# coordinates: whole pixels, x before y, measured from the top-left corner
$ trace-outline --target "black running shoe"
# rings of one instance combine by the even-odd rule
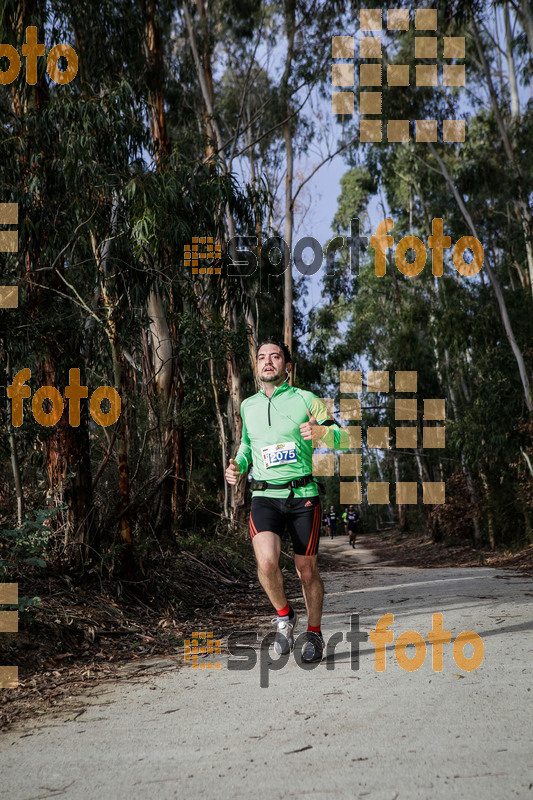
[[[309,662],[321,661],[322,659],[324,647],[324,641],[321,633],[310,631],[306,631],[306,640],[302,649],[302,661]]]

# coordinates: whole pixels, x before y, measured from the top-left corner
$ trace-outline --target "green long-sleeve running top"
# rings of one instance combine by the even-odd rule
[[[277,387],[269,399],[263,389],[241,403],[241,413],[243,426],[241,443],[235,458],[243,474],[253,462],[253,475],[256,480],[280,484],[312,474],[312,458],[314,446],[323,446],[335,449],[346,449],[349,445],[348,433],[335,423],[324,429],[324,434],[319,441],[304,440],[300,432],[300,424],[309,421],[308,409],[319,424],[331,419],[325,404],[311,392],[292,387],[285,382]],[[258,490],[254,491],[252,496],[285,498],[289,496],[290,488]],[[316,483],[310,483],[294,490],[294,497],[312,497],[318,494]]]

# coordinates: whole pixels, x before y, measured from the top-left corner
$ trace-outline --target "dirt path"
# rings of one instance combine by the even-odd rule
[[[529,577],[491,568],[420,569],[383,566],[361,542],[353,551],[342,538],[320,543],[326,563],[340,563],[343,569],[324,573],[327,594],[323,628],[326,641],[339,640],[323,662],[310,672],[301,668],[292,654],[283,664],[270,657],[254,635],[263,636],[272,629],[267,615],[242,628],[255,633],[240,637],[240,662],[223,641],[222,654],[199,659],[220,663],[220,668],[192,669],[183,657],[133,664],[129,681],[97,687],[72,710],[20,724],[0,737],[0,798],[23,800],[57,797],[75,800],[174,798],[215,795],[219,798],[370,798],[378,800],[429,798],[524,798],[533,795],[533,731],[530,683],[532,651],[532,589]],[[463,630],[477,632],[485,648],[482,664],[471,672],[456,662],[464,651],[451,643],[442,644],[442,670],[434,671],[428,633],[438,612],[453,641]],[[384,671],[376,671],[376,646],[368,637],[384,614],[392,614],[393,643],[387,645]],[[419,669],[410,672],[401,667],[403,649],[394,649],[399,637],[405,631],[417,631],[425,643],[406,647],[404,660],[428,651]],[[360,627],[359,668],[356,670],[357,643],[346,639],[348,632],[356,633],[357,613]],[[463,647],[466,658],[479,651],[479,643]],[[292,597],[300,609],[304,607],[302,597]]]

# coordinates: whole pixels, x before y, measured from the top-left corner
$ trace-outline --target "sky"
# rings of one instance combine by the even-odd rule
[[[295,242],[306,236],[315,237],[322,246],[332,237],[332,223],[337,207],[337,201],[341,191],[340,182],[342,177],[349,168],[339,155],[319,170],[307,185],[312,199],[312,205],[301,223],[295,236]],[[294,270],[295,280],[303,279],[307,281],[309,286],[309,295],[304,304],[304,308],[322,305],[323,301],[321,288],[323,271],[325,264],[325,259],[323,266],[315,275],[302,277],[298,271]],[[304,252],[304,260],[311,261],[311,251]],[[312,166],[308,165],[308,171],[312,171]]]
[[[305,236],[312,236],[323,245],[332,237],[332,223],[341,189],[340,180],[349,168],[341,153],[320,168],[306,186],[298,200],[295,217],[294,243]],[[295,160],[295,171],[294,192],[301,180],[305,179],[322,159],[328,149],[331,153],[337,149],[342,130],[331,111],[331,98],[323,99],[313,91],[303,112],[313,121],[317,135],[309,141],[308,152]],[[323,267],[315,275],[303,277],[293,266],[293,274],[295,281],[305,280],[308,284],[310,294],[299,302],[304,312],[323,304],[322,283]],[[383,218],[383,212],[377,198],[373,198],[368,209],[370,227],[374,230]],[[269,53],[272,60],[270,67],[275,71],[283,65],[284,54],[282,46]],[[468,87],[461,91],[463,95],[460,110],[461,117],[469,108],[469,92]],[[278,196],[278,210],[282,215],[284,207],[284,186],[282,180]],[[520,85],[519,90],[522,105],[527,102],[527,87]],[[392,231],[396,243],[406,232]],[[311,250],[305,252],[305,261],[311,261]],[[266,57],[259,47],[258,60]],[[349,32],[358,36],[359,30]],[[368,235],[368,231],[362,231],[361,235]],[[504,29],[501,23],[499,34]]]

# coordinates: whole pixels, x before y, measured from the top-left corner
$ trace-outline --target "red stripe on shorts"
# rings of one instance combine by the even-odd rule
[[[254,536],[258,534],[258,532],[252,520],[252,517],[250,512],[249,524],[250,530],[250,535],[253,540]]]
[[[310,555],[314,549],[316,543],[317,535],[319,530],[320,518],[319,510],[320,508],[319,504],[316,504],[314,511],[312,529],[309,543],[306,551],[306,555]]]

